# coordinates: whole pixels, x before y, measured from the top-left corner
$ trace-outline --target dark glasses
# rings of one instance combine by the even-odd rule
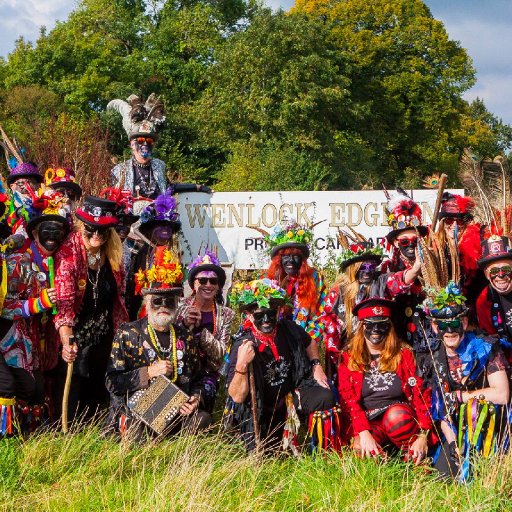
[[[398,242],[401,247],[416,247],[418,244],[418,239],[417,237],[413,237],[411,238],[405,238],[397,239]]]
[[[212,284],[213,285],[217,285],[218,283],[218,278],[216,277],[196,277],[198,278],[194,279],[200,283],[200,285],[205,285],[208,283]]]
[[[150,146],[154,145],[154,139],[149,137],[139,137],[135,139],[139,145],[150,145]]]
[[[489,271],[490,276],[493,277],[502,276],[506,277],[510,277],[512,274],[512,268],[509,264],[504,266],[491,268]]]
[[[456,222],[458,226],[463,226],[467,223],[466,220],[459,218],[445,218],[444,221],[445,225],[451,226],[452,224]]]
[[[462,324],[461,320],[459,319],[453,319],[455,320],[447,321],[443,321],[437,320],[436,322],[439,329],[443,331],[449,329],[447,328],[459,329]]]
[[[167,308],[172,309],[175,307],[176,303],[176,299],[175,297],[167,296],[159,296],[155,297],[151,297],[151,304],[152,308],[156,308],[163,307]]]
[[[110,227],[105,227],[91,226],[85,223],[84,227],[84,231],[87,236],[91,237],[95,234],[96,234],[101,237],[105,237],[109,231]]]
[[[255,321],[259,321],[263,320],[266,316],[268,320],[274,320],[277,316],[277,311],[274,309],[264,309],[264,310],[256,312],[253,313],[253,318]]]
[[[391,325],[391,320],[387,319],[388,320],[384,320],[376,322],[367,320],[364,320],[363,323],[364,327],[368,328],[377,327],[387,327]]]

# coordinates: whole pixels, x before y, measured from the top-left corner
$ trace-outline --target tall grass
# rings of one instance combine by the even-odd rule
[[[258,458],[246,455],[244,449],[236,442],[218,433],[190,437],[178,436],[171,439],[139,446],[128,445],[101,436],[98,428],[93,427],[68,435],[48,433],[35,436],[23,443],[15,439],[3,440],[0,447],[0,510],[103,511],[335,511],[339,510],[356,511],[404,510],[411,511],[500,511],[512,509],[512,456],[479,461],[475,480],[468,486],[439,482],[433,473],[396,461],[383,464],[359,460],[349,455],[330,454],[313,458],[306,456],[298,460],[290,457]]]

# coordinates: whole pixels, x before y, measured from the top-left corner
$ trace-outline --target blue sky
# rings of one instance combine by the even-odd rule
[[[477,71],[477,84],[466,95],[467,100],[477,97],[483,98],[489,110],[506,122],[512,125],[512,103],[509,99],[509,95],[512,90],[512,32],[509,27],[512,16],[512,0],[425,0],[434,16],[443,22],[451,38],[460,41],[462,46],[467,49]],[[75,0],[0,0],[0,35],[0,55],[5,56],[13,49],[15,40],[22,34],[27,40],[36,41],[41,24],[51,29],[57,20],[65,20],[68,14],[76,5]],[[293,0],[267,0],[268,4],[275,8],[281,7],[287,9],[293,4]]]

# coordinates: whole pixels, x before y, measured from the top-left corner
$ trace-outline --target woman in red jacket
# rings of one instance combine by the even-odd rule
[[[353,313],[358,317],[359,325],[341,359],[338,371],[338,384],[340,396],[340,406],[345,417],[349,424],[348,434],[352,440],[354,450],[362,457],[375,457],[385,453],[384,449],[399,450],[406,459],[413,460],[417,465],[426,457],[428,447],[427,442],[432,424],[429,414],[430,402],[430,391],[422,388],[422,380],[416,375],[416,365],[412,351],[399,340],[391,323],[392,301],[379,298],[371,298],[361,302],[354,308]]]

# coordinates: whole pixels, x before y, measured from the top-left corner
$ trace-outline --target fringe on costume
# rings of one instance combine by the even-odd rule
[[[341,452],[341,410],[337,405],[334,408],[322,411],[317,411],[310,414],[308,421],[308,436],[310,439],[311,452],[314,454],[320,450],[327,450],[331,449],[338,452]]]
[[[12,435],[16,417],[15,406],[17,401],[13,398],[0,398],[0,436]]]

